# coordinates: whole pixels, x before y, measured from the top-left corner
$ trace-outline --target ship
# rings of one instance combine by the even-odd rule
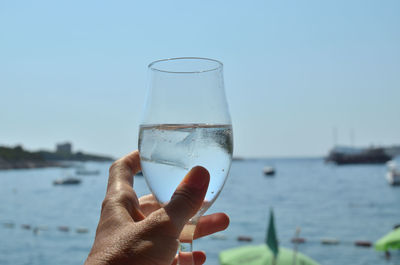
[[[387,153],[384,148],[379,147],[359,148],[338,146],[332,149],[329,153],[325,160],[328,162],[332,162],[338,165],[355,164],[383,164],[387,162],[392,159],[392,156]]]

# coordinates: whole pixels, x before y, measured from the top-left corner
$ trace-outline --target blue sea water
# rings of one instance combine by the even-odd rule
[[[306,238],[306,243],[300,245],[298,250],[324,265],[347,264],[351,265],[400,264],[400,252],[393,251],[391,260],[385,260],[383,253],[376,251],[372,248],[362,248],[354,246],[354,240],[366,240],[374,242],[392,229],[393,225],[400,223],[400,189],[389,186],[384,177],[386,170],[385,165],[370,165],[336,166],[324,163],[322,159],[267,159],[235,161],[232,166],[229,178],[222,193],[208,212],[225,211],[231,218],[230,228],[220,234],[220,238],[208,237],[194,241],[194,248],[206,251],[208,258],[206,264],[218,264],[218,253],[225,249],[252,244],[261,244],[265,238],[269,209],[273,206],[275,217],[275,222],[280,245],[292,248],[291,240],[298,226],[301,230],[300,236]],[[53,186],[52,182],[57,178],[74,173],[72,169],[49,168],[45,169],[17,170],[0,171],[0,265],[14,265],[83,264],[93,241],[98,220],[101,204],[105,194],[109,163],[86,163],[86,169],[100,169],[101,175],[82,177],[82,184],[77,186]],[[149,193],[143,177],[135,177],[134,187],[139,196]],[[265,165],[275,166],[277,173],[275,177],[266,177],[261,173]],[[341,240],[338,245],[321,245],[320,240],[327,237]],[[253,237],[253,242],[238,242],[237,237],[243,235]],[[76,232],[76,228],[89,228],[89,233],[80,234]],[[67,226],[71,229],[66,233],[59,230],[58,226]],[[30,229],[22,229],[23,224],[31,225]]]

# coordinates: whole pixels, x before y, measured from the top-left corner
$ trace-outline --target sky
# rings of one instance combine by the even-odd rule
[[[224,1],[220,0],[186,1],[117,1],[87,0],[54,1],[50,0],[22,1],[0,1],[0,145],[12,146],[21,143],[26,149],[54,149],[56,142],[71,141],[75,149],[119,157],[137,148],[138,131],[147,87],[147,65],[152,61],[164,58],[190,56],[214,58],[223,62],[226,94],[232,118],[234,134],[234,155],[244,157],[268,157],[321,156],[326,154],[334,143],[359,146],[400,144],[400,1],[395,0],[275,1],[262,0],[246,1]]]

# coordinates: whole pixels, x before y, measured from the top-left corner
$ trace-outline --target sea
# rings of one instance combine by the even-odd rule
[[[208,254],[206,264],[219,264],[218,256],[221,251],[242,246],[263,244],[265,240],[270,210],[273,209],[279,246],[290,248],[295,247],[291,240],[298,230],[305,242],[297,246],[298,250],[323,265],[357,265],[400,264],[400,251],[392,251],[390,260],[385,259],[384,253],[375,251],[373,247],[357,247],[354,242],[360,240],[374,242],[393,229],[393,226],[400,223],[400,188],[388,185],[385,176],[388,168],[384,165],[356,165],[338,166],[325,163],[322,158],[286,158],[284,159],[249,159],[234,161],[224,189],[215,203],[207,212],[226,212],[231,220],[229,228],[223,232],[194,241],[194,249],[203,250]],[[105,193],[110,163],[89,163],[79,164],[89,170],[100,170],[100,174],[93,176],[81,176],[82,184],[73,186],[53,186],[53,180],[75,174],[74,168],[54,168],[0,171],[0,265],[42,265],[59,264],[68,265],[83,264],[93,243],[101,206]],[[134,180],[134,188],[139,196],[149,193],[144,178],[136,176]],[[262,169],[267,165],[275,168],[276,174],[272,177],[265,176]],[[335,245],[321,245],[322,238],[338,239],[339,243]],[[252,242],[237,241],[240,236],[250,237]]]

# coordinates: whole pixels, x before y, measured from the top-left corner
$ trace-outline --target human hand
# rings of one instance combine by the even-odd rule
[[[140,169],[139,153],[135,151],[113,163],[110,169],[110,173],[106,196],[103,202],[101,214],[93,246],[84,265],[120,265],[124,264],[139,265],[167,265],[176,264],[176,255],[179,244],[179,236],[185,224],[201,207],[208,187],[209,179],[208,171],[201,167],[194,167],[185,177],[166,206],[161,207],[151,194],[138,199],[133,189],[133,177]],[[226,229],[229,223],[229,219],[224,213],[217,213],[200,218],[194,234],[194,239]],[[204,263],[206,258],[205,253],[200,251],[193,251],[193,258],[196,265]]]

